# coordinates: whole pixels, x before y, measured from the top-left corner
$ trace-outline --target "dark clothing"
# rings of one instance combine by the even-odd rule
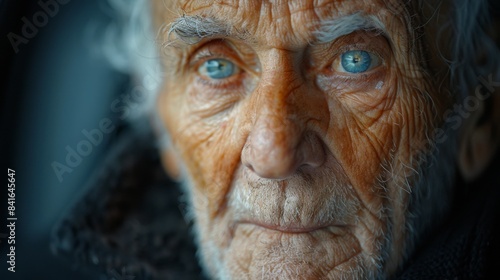
[[[180,192],[176,184],[168,179],[161,167],[157,148],[153,147],[152,133],[133,134],[124,134],[98,173],[89,183],[87,192],[60,223],[54,231],[53,246],[55,252],[82,266],[99,268],[112,279],[203,279],[196,257],[196,250],[190,228],[182,214],[185,204],[179,202]],[[496,279],[496,266],[500,267],[498,261],[500,232],[499,217],[500,179],[499,156],[496,161],[479,181],[471,185],[457,184],[457,196],[451,213],[417,250],[397,279]]]
[[[471,184],[460,183],[455,186],[457,191],[450,214],[418,249],[405,268],[398,279],[500,279],[500,166],[500,156],[497,156],[495,161],[478,181]]]
[[[154,147],[151,133],[138,134],[126,133],[111,152],[107,160],[99,170],[97,176],[90,180],[87,192],[55,229],[53,236],[53,248],[56,253],[68,257],[80,265],[94,267],[100,269],[112,279],[121,280],[118,276],[135,276],[134,280],[145,279],[200,279],[201,271],[196,258],[196,250],[190,229],[181,212],[183,205],[179,203],[180,192],[175,183],[169,180],[161,167],[158,150]]]

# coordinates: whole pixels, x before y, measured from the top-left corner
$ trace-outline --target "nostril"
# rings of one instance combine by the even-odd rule
[[[250,162],[246,161],[243,161],[244,166],[248,168],[248,169],[254,173],[256,173],[256,172],[253,166]]]
[[[309,166],[314,168],[319,167],[325,163],[326,159],[326,152],[325,147],[323,143],[317,136],[313,135],[308,135],[298,148],[299,152],[301,153],[302,161],[301,167]]]
[[[281,149],[277,147],[274,149],[266,149],[264,150],[256,148],[251,145],[245,145],[242,154],[242,164],[251,171],[262,178],[271,179],[285,179],[296,174],[301,167],[309,166],[314,168],[319,166],[324,162],[323,149],[321,148],[312,149],[303,144],[306,143],[299,143],[299,146],[293,149]],[[309,152],[320,153],[319,155],[309,154]]]
[[[282,108],[275,108],[272,112],[269,108],[265,107],[262,114],[258,115],[250,130],[242,150],[241,161],[244,166],[257,175],[262,178],[273,179],[284,179],[297,173],[299,168],[304,166],[317,167],[324,163],[325,157],[321,141],[314,132],[306,130],[307,126],[307,121],[294,113]]]
[[[241,160],[243,165],[248,168],[252,171],[254,171],[254,169],[249,159],[249,155],[250,151],[249,151],[251,148],[249,144],[247,143],[246,143],[243,148],[241,156]]]

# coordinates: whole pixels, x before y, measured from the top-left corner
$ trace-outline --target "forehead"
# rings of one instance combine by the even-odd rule
[[[405,1],[399,0],[316,0],[218,0],[214,1],[200,0],[172,0],[170,2],[172,7],[176,6],[188,13],[194,12],[198,10],[216,6],[221,7],[226,7],[232,9],[241,9],[251,11],[249,10],[260,12],[264,11],[271,12],[276,16],[275,20],[280,17],[306,10],[315,9],[321,9],[329,6],[336,7],[340,10],[353,8],[354,9],[366,8],[371,9],[376,9],[379,5],[384,4],[394,7],[401,5]]]
[[[319,28],[323,22],[337,20],[356,13],[376,17],[388,30],[407,29],[404,13],[407,13],[407,8],[402,0],[285,0],[223,0],[217,1],[195,0],[170,0],[167,5],[164,0],[153,0],[153,8],[155,21],[158,25],[167,24],[185,15],[196,16],[215,19],[251,36],[257,37],[261,43],[278,47],[298,45],[303,45],[311,42],[314,38],[313,32]]]

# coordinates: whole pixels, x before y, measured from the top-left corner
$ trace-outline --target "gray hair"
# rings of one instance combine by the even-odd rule
[[[107,0],[117,13],[116,21],[110,25],[105,32],[104,52],[109,61],[117,70],[130,74],[134,79],[136,84],[144,87],[147,91],[146,98],[132,115],[137,117],[154,111],[153,107],[163,79],[162,75],[161,62],[159,58],[161,44],[157,43],[156,32],[152,25],[150,0]],[[451,29],[453,38],[448,49],[452,49],[451,57],[446,59],[449,66],[450,79],[449,83],[452,93],[456,99],[465,98],[476,85],[478,76],[485,76],[492,73],[498,74],[499,56],[499,51],[494,42],[486,32],[485,29],[489,22],[488,0],[451,0],[452,6],[452,13],[449,22],[441,27],[443,31]],[[484,52],[489,55],[487,60],[482,63],[478,63],[479,52]],[[427,0],[420,0],[422,3]]]
[[[451,11],[446,11],[449,20],[443,24],[433,38],[426,38],[429,45],[439,41],[440,32],[451,32],[451,39],[448,46],[438,46],[451,51],[448,55],[440,54],[449,67],[447,75],[449,79],[446,84],[455,102],[462,100],[472,94],[473,90],[478,84],[478,77],[492,75],[499,77],[500,54],[494,40],[486,33],[490,18],[487,0],[447,0]],[[109,26],[105,43],[105,53],[113,66],[120,71],[128,73],[134,78],[136,83],[148,90],[146,99],[133,115],[137,117],[146,114],[155,114],[154,105],[163,81],[160,52],[163,42],[158,43],[151,19],[150,0],[109,0],[120,16],[117,23]],[[421,186],[412,193],[408,214],[406,228],[413,236],[407,243],[407,252],[411,252],[423,232],[431,222],[421,217],[442,216],[446,212],[448,203],[439,199],[448,201],[455,170],[453,163],[455,159],[456,143],[435,143],[429,138],[433,153],[421,155],[418,159],[425,161],[428,165],[420,165],[420,169],[415,172],[419,174],[416,184]],[[196,30],[196,37],[201,37],[216,31],[187,28],[197,24],[188,18],[182,18],[175,22],[181,30]],[[380,27],[376,19],[368,23],[360,18],[357,25],[364,26],[369,25]],[[428,4],[435,9],[440,9],[442,0]],[[417,5],[427,5],[430,0],[418,0]],[[479,61],[481,54],[489,56],[485,61]],[[230,33],[229,29],[222,29],[216,33]],[[456,136],[458,131],[449,131],[450,135]],[[166,28],[158,31],[166,35]],[[441,168],[427,168],[433,164]],[[415,4],[405,0],[406,5]],[[183,37],[193,37],[187,33]],[[425,204],[432,199],[432,203]]]
[[[491,18],[489,10],[489,2],[486,0],[454,0],[453,20],[448,27],[453,29],[454,40],[451,42],[452,58],[449,63],[450,67],[451,84],[455,86],[454,90],[458,98],[463,99],[468,96],[478,83],[478,76],[484,77],[493,74],[496,78],[500,73],[499,69],[500,61],[500,52],[494,40],[487,33]],[[480,55],[487,56],[485,60],[480,61]]]
[[[153,111],[155,102],[163,80],[163,72],[161,66],[161,61],[151,18],[151,10],[149,0],[108,0],[110,5],[116,12],[116,18],[105,30],[103,46],[103,53],[113,68],[119,71],[130,75],[135,86],[140,88],[144,96],[140,101],[138,106],[133,110],[129,121],[133,121],[137,118]]]

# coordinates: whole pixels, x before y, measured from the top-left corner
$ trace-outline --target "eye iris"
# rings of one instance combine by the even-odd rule
[[[354,50],[356,51],[349,51],[343,54],[341,60],[342,67],[348,72],[353,73],[359,73],[367,71],[370,67],[372,62],[372,58],[368,52],[364,51]]]
[[[203,65],[204,69],[205,74],[208,76],[213,79],[223,79],[229,77],[234,74],[235,70],[235,68],[234,64],[227,60],[223,59],[214,59],[206,61]]]

